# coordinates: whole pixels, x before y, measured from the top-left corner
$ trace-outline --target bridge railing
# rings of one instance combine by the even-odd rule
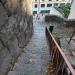
[[[56,41],[51,33],[47,27],[46,26],[45,33],[46,31],[46,35],[48,42],[48,44],[50,48],[49,52],[50,51],[51,60],[54,65],[56,71],[56,75],[75,75],[75,71],[72,66],[68,60],[66,56]]]

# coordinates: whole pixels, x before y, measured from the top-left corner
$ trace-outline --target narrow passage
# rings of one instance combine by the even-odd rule
[[[46,41],[45,32],[45,24],[43,23],[39,20],[36,21],[36,20],[33,21],[34,31],[33,36],[31,40],[24,50],[24,51],[18,59],[18,60],[15,64],[13,70],[8,73],[8,75],[54,75],[54,72],[52,68],[52,64],[50,62],[50,58],[48,46]]]

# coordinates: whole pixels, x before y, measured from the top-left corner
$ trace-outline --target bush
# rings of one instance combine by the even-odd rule
[[[70,12],[70,7],[72,7],[68,4],[64,5],[63,5],[58,8],[62,9],[63,13],[64,13],[64,17],[67,18]]]

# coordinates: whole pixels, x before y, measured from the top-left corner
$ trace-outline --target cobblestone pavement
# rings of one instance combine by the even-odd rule
[[[34,24],[34,33],[32,38],[30,42],[26,47],[24,51],[20,57],[18,59],[17,63],[15,63],[13,70],[8,73],[8,75],[53,75],[55,74],[50,74],[46,73],[48,72],[48,67],[50,69],[48,66],[48,64],[50,60],[49,51],[46,40],[45,33],[45,27],[44,23],[38,20],[39,21],[35,21],[33,22]],[[52,73],[52,70],[51,71]]]

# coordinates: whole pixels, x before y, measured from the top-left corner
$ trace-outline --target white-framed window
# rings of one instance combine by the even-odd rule
[[[45,8],[45,4],[41,4],[42,9],[44,6]]]
[[[37,4],[35,4],[34,7],[37,8]]]
[[[48,0],[51,1],[53,0]]]
[[[54,6],[58,6],[58,3],[55,3]]]
[[[37,2],[37,0],[34,1]]]
[[[51,7],[53,5],[51,4],[47,4],[47,7]]]
[[[33,11],[33,14],[37,14],[37,11]]]

